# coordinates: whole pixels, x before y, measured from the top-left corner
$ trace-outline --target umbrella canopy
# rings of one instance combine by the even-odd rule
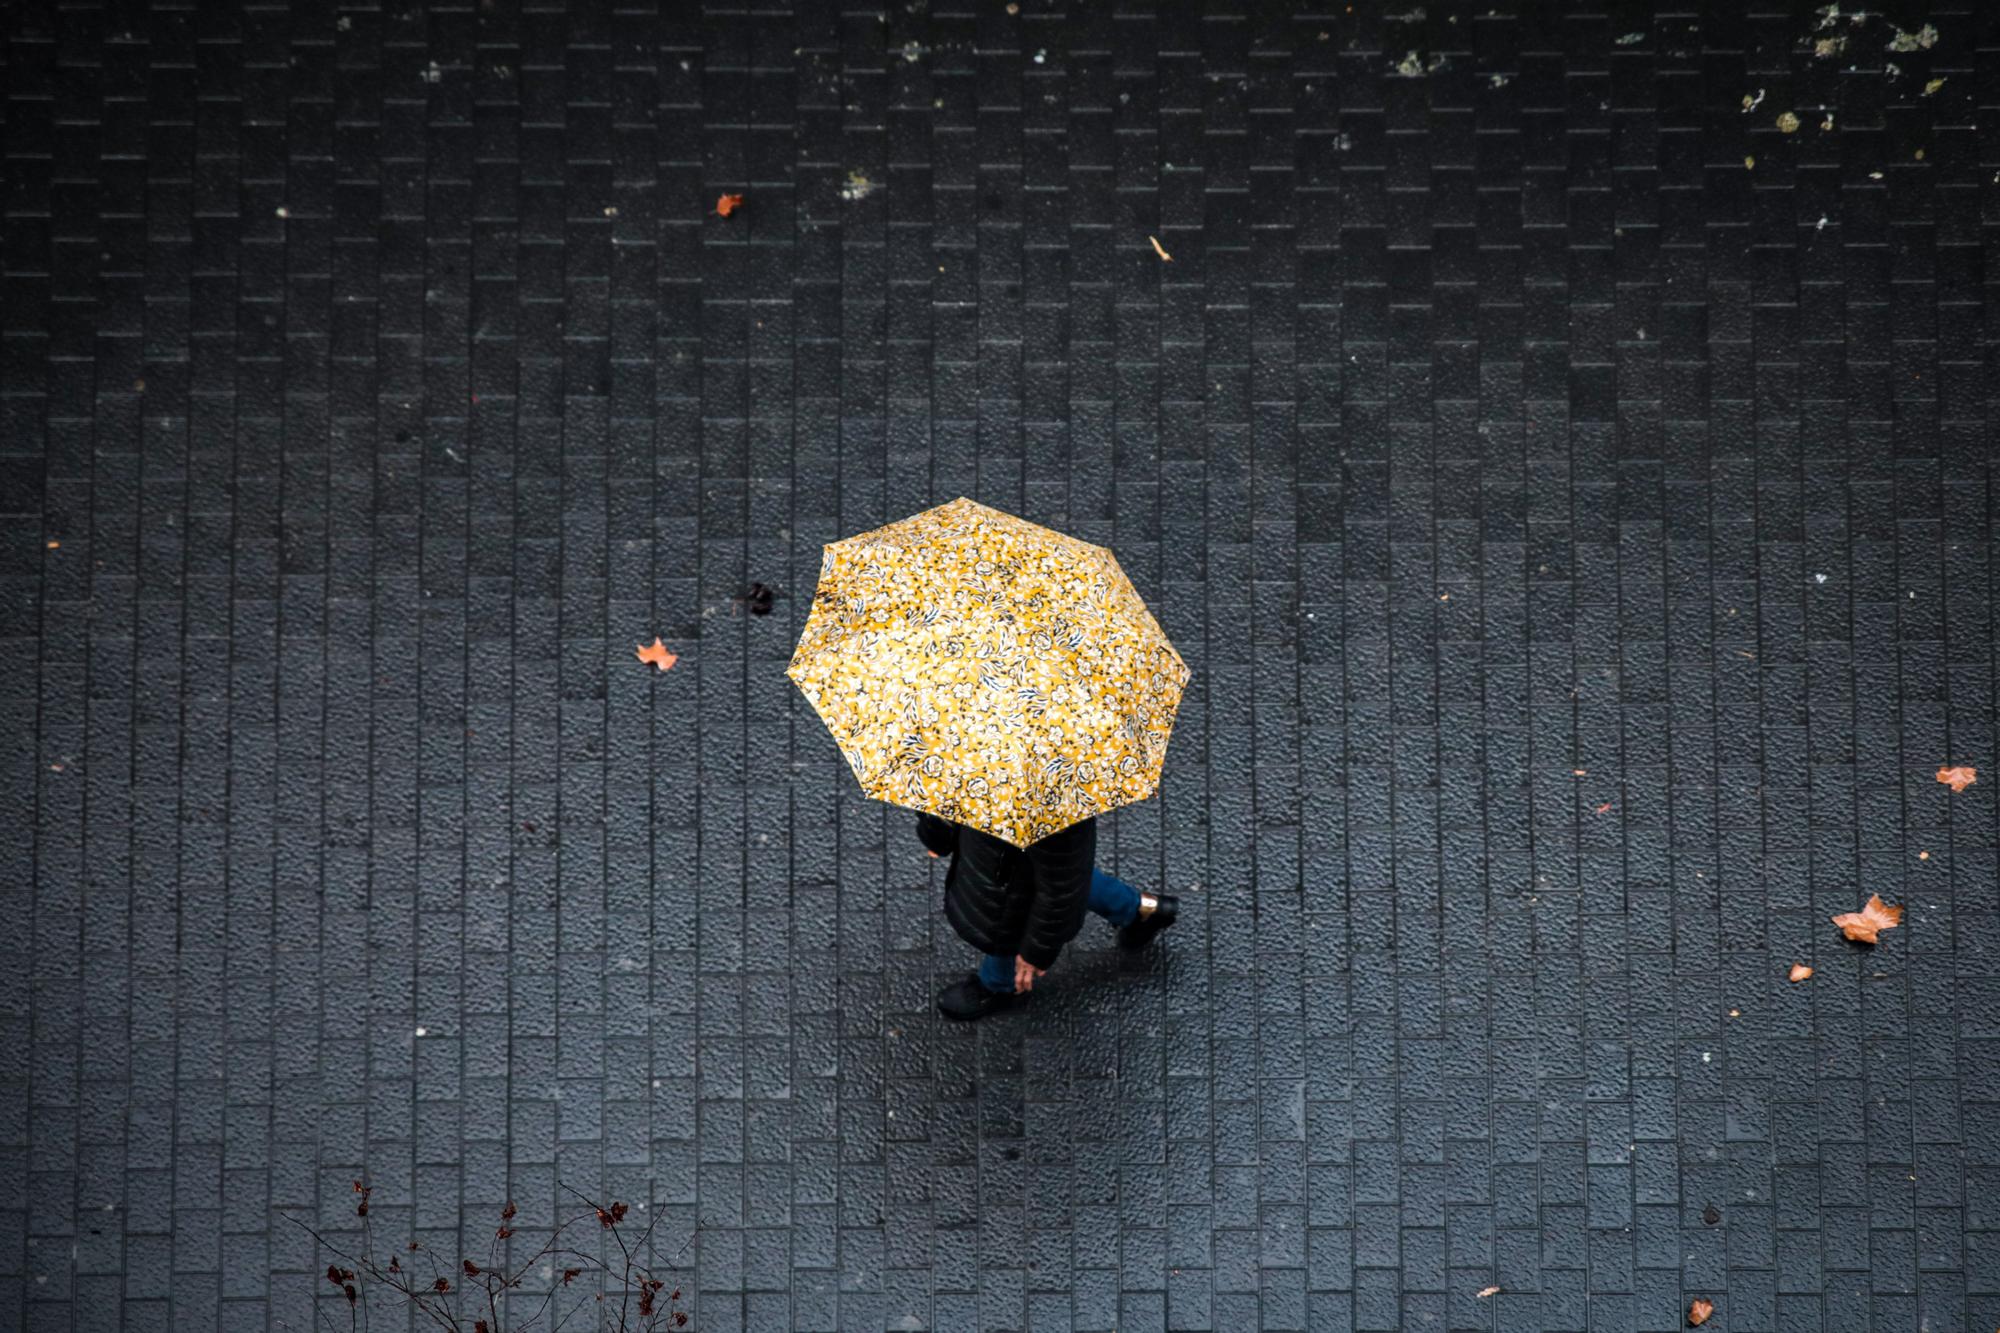
[[[960,497],[928,511],[825,547],[817,593],[787,673],[824,721],[867,795],[989,832],[1023,847],[1073,823],[1151,795],[1157,786],[1176,710],[1191,674],[1109,551]]]

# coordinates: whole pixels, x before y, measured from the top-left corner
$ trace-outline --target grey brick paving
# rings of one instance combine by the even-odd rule
[[[8,725],[0,871],[0,1328],[308,1328],[326,1260],[285,1217],[351,1235],[354,1177],[371,1179],[382,1233],[480,1247],[509,1197],[531,1239],[577,1186],[657,1215],[702,1330],[1672,1330],[1698,1295],[1728,1333],[2000,1326],[2000,887],[1994,799],[1996,348],[2000,343],[2000,9],[1969,0],[1829,20],[1804,3],[1363,2],[1299,12],[1251,0],[710,7],[659,0],[356,4],[19,0],[0,8],[0,683]],[[899,813],[864,801],[782,674],[825,541],[963,493],[1113,546],[1196,671],[1159,799],[1107,821],[1115,869],[1191,904],[1158,953],[1125,961],[1093,926],[1024,1015],[948,1030],[929,1001],[970,960],[936,913],[939,884]],[[1873,892],[1908,906],[1906,925],[1864,953],[1826,923]],[[656,633],[682,656],[665,676],[632,660]],[[1932,780],[1945,761],[1982,768],[1960,796]],[[781,594],[761,619],[734,601],[755,581]]]

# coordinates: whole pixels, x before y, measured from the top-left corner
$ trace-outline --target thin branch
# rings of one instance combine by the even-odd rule
[[[437,1291],[437,1281],[444,1281],[448,1284],[444,1291],[449,1294],[449,1281],[439,1269],[435,1253],[427,1246],[422,1249],[428,1261],[434,1277],[431,1290]],[[445,1317],[449,1319],[449,1327],[457,1333],[462,1329],[453,1312],[445,1311]],[[424,1297],[416,1297],[421,1308]]]
[[[355,1255],[336,1246],[310,1225],[286,1214],[280,1214],[311,1236],[318,1245],[355,1266],[358,1273],[403,1296],[440,1326],[452,1333],[462,1333],[460,1326],[448,1316],[442,1316],[426,1303],[426,1298],[399,1275],[386,1270],[368,1254]],[[350,1322],[355,1318],[354,1305],[366,1305],[365,1301],[350,1301]],[[364,1241],[369,1235],[364,1214]],[[435,1259],[431,1264],[435,1272]]]
[[[560,1331],[576,1313],[590,1303],[580,1299],[563,1314],[561,1319],[553,1326],[551,1333],[560,1333]]]
[[[337,1327],[326,1312],[326,1298],[322,1297],[316,1289],[309,1296],[314,1312],[316,1325],[322,1323],[329,1329],[337,1333]],[[350,1304],[350,1321],[352,1327],[353,1313],[352,1304]]]
[[[568,1259],[577,1260],[577,1274],[595,1276],[611,1271],[599,1257],[567,1246],[556,1247],[553,1236],[536,1256],[551,1261],[551,1284],[544,1294],[543,1302],[522,1328],[532,1327],[535,1320],[539,1320],[567,1287],[561,1280],[561,1262]],[[589,1302],[580,1301],[569,1307],[553,1326],[552,1332],[559,1329],[580,1309]],[[566,1223],[558,1231],[566,1230],[570,1224]],[[520,1285],[517,1277],[514,1285]]]
[[[624,1270],[621,1274],[621,1289],[618,1322],[619,1333],[624,1333],[628,1326],[627,1313],[631,1291],[631,1257],[629,1248],[617,1232],[617,1225],[615,1221],[609,1229],[624,1255]]]
[[[549,1260],[552,1273],[557,1256],[574,1255],[590,1264],[598,1263],[594,1256],[587,1256],[557,1244],[566,1232],[592,1215],[580,1214],[558,1224],[539,1248],[509,1274],[503,1269],[504,1289],[518,1289],[537,1263]],[[557,1294],[557,1284],[553,1281],[545,1292],[542,1305],[533,1312],[521,1326],[522,1331],[531,1327],[547,1313]]]
[[[362,1197],[362,1205],[357,1211],[362,1227],[362,1251],[364,1256],[372,1256],[375,1252],[372,1234],[372,1218],[366,1206],[372,1187],[360,1190]],[[354,1331],[356,1324],[356,1303],[364,1307],[359,1313],[359,1327],[366,1329],[372,1328],[372,1307],[363,1302],[350,1302],[350,1333]],[[362,1267],[372,1267],[373,1261],[370,1257]],[[355,1184],[359,1190],[361,1183],[358,1179]]]
[[[462,1327],[452,1312],[441,1307],[434,1308],[428,1297],[422,1294],[417,1294],[412,1297],[412,1303],[415,1308],[422,1312],[441,1328],[450,1330],[454,1333],[462,1333]]]
[[[558,1181],[558,1188],[572,1195],[580,1202],[595,1212],[602,1211],[596,1201],[564,1182]]]
[[[557,1242],[565,1232],[587,1220],[594,1220],[594,1214],[580,1214],[563,1221],[552,1230],[540,1249],[526,1259],[508,1278],[509,1285],[517,1285],[536,1262],[556,1252]]]
[[[408,1303],[441,1333],[465,1333],[458,1311],[475,1280],[486,1299],[489,1333],[503,1333],[499,1302],[523,1286],[537,1265],[543,1265],[549,1280],[540,1302],[525,1319],[508,1321],[512,1333],[524,1333],[549,1319],[548,1333],[561,1333],[587,1305],[598,1306],[600,1323],[613,1323],[621,1333],[654,1332],[686,1318],[677,1286],[662,1308],[658,1303],[666,1281],[655,1276],[656,1268],[668,1270],[679,1264],[699,1233],[692,1229],[672,1258],[663,1257],[655,1238],[664,1216],[654,1211],[634,1235],[621,1229],[628,1206],[615,1202],[608,1208],[560,1181],[558,1185],[589,1209],[560,1221],[533,1252],[512,1268],[501,1261],[500,1227],[489,1244],[489,1264],[482,1270],[467,1257],[449,1276],[441,1270],[436,1251],[413,1240],[384,1263],[375,1258],[372,1220],[366,1206],[373,1188],[356,1181],[361,1252],[357,1254],[332,1243],[313,1226],[288,1213],[279,1214],[309,1236],[319,1248],[350,1266],[330,1265],[329,1274],[343,1293],[369,1286],[385,1288]],[[373,1302],[358,1294],[349,1298],[350,1331],[368,1328]],[[313,1294],[313,1327],[329,1333],[336,1327],[319,1295]],[[593,1288],[566,1302],[569,1285],[563,1278],[588,1275]],[[614,1275],[621,1284],[615,1317],[610,1316],[607,1284]],[[593,1220],[596,1253],[578,1249]],[[427,1286],[416,1269],[415,1254],[421,1251],[431,1276]],[[605,1256],[604,1232],[617,1248],[617,1266]],[[631,1305],[636,1290],[640,1308],[635,1325]]]
[[[556,1290],[553,1286],[543,1293],[543,1303],[528,1318],[522,1326],[523,1329],[532,1328],[544,1315],[555,1300]],[[559,1322],[555,1327],[560,1328]]]

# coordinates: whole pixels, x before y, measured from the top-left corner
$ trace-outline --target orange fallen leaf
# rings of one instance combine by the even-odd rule
[[[1601,814],[1609,812],[1612,808],[1611,803],[1607,802],[1596,807],[1596,813]]]
[[[1976,782],[1976,768],[1971,766],[1940,767],[1936,775],[1937,781],[1950,786],[1954,793],[1962,792],[1964,788]]]
[[[1588,769],[1577,768],[1572,770],[1574,776],[1582,777],[1588,775]]]
[[[653,664],[662,672],[672,668],[678,660],[677,655],[665,647],[660,638],[656,636],[654,644],[650,646],[639,646],[636,651],[636,656],[639,661]]]
[[[1808,979],[1814,974],[1814,968],[1804,964],[1796,963],[1791,966],[1788,976],[1789,981],[1795,983]]]
[[[1927,850],[1919,852],[1919,860],[1926,861],[1930,858],[1930,854]]]
[[[1497,1294],[1502,1290],[1500,1286],[1496,1285],[1486,1287],[1476,1293],[1476,1298],[1483,1299],[1490,1297]]]
[[[1860,911],[1835,915],[1830,920],[1841,927],[1846,938],[1852,941],[1870,944],[1877,943],[1879,931],[1899,926],[1905,908],[1884,904],[1879,896],[1871,894],[1870,898]]]
[[[743,203],[744,196],[739,193],[725,193],[720,196],[714,211],[719,216],[727,218]]]
[[[1689,1310],[1687,1320],[1690,1325],[1698,1326],[1706,1322],[1712,1315],[1714,1308],[1713,1304],[1705,1299],[1697,1298],[1692,1301]]]
[[[1172,262],[1172,257],[1163,247],[1156,237],[1149,235],[1148,239],[1160,259],[1165,262]]]
[[[52,550],[59,549],[61,543],[56,540],[48,540],[46,543],[46,549]]]

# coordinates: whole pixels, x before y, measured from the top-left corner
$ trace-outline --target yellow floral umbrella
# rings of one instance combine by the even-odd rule
[[[1109,551],[960,497],[916,516],[825,546],[817,594],[787,673],[824,720],[867,795],[976,827],[1022,847],[1083,819],[1150,796],[1157,787],[1176,710],[1191,674]]]

